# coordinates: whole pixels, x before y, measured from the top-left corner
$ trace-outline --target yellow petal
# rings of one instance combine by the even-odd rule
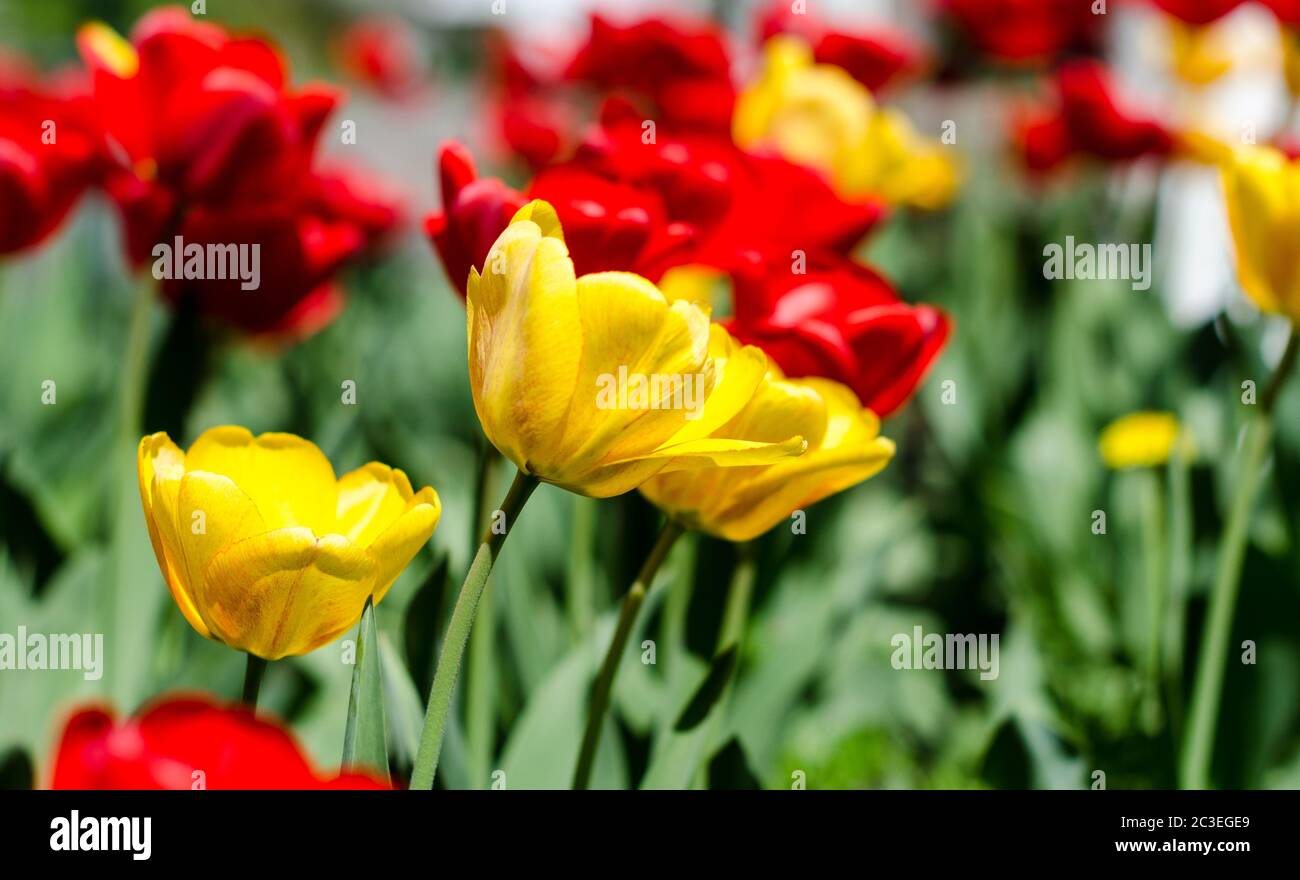
[[[166,503],[172,510],[178,544],[182,549],[184,570],[196,608],[201,616],[210,604],[205,573],[212,558],[235,542],[264,533],[268,530],[255,504],[230,478],[204,471],[185,473],[181,479],[174,499]]]
[[[1300,239],[1300,163],[1288,161],[1282,153],[1270,147],[1238,147],[1222,169],[1226,205],[1236,252],[1238,277],[1244,291],[1262,310],[1283,313],[1294,319],[1300,318],[1300,261],[1295,259],[1295,242]]]
[[[333,469],[328,460],[313,443],[291,434],[267,433],[255,438],[245,427],[225,426],[211,429],[203,433],[187,451],[185,466],[187,471],[206,471],[229,477],[256,505],[269,530],[302,525],[319,535],[335,531],[338,505],[338,490]]]
[[[723,430],[732,436],[781,435],[800,422],[815,432],[816,439],[802,456],[780,459],[768,466],[661,473],[640,487],[645,496],[672,516],[703,531],[734,541],[748,540],[766,531],[796,511],[868,478],[884,467],[893,455],[893,443],[878,436],[879,419],[860,404],[850,388],[822,379],[772,380],[755,397],[755,401]]]
[[[374,591],[374,600],[377,604],[384,596],[392,584],[428,540],[435,530],[440,518],[441,508],[440,500],[432,488],[426,486],[408,502],[405,508],[391,524],[368,545],[367,550],[376,563],[376,573]]]
[[[577,473],[599,463],[635,458],[650,454],[690,422],[696,412],[702,412],[715,378],[708,360],[709,320],[699,308],[685,301],[668,302],[651,282],[630,273],[604,272],[578,278],[577,289],[582,325],[582,359],[565,426],[565,440],[548,466],[558,473]],[[622,384],[630,387],[637,382],[648,390],[642,407],[601,393]]]
[[[205,638],[209,632],[198,611],[182,571],[183,551],[175,535],[175,520],[172,511],[160,511],[154,502],[155,480],[160,477],[177,489],[184,470],[184,454],[163,431],[143,438],[138,448],[137,469],[142,505],[151,543],[161,571],[173,599],[190,625]],[[173,540],[164,543],[161,527],[165,527]]]
[[[361,547],[367,547],[405,511],[414,494],[408,478],[404,472],[378,462],[371,462],[339,478],[338,521],[336,530]]]
[[[471,386],[476,412],[490,441],[522,470],[535,472],[528,456],[536,450],[553,448],[562,428],[579,365],[581,334],[573,266],[561,236],[547,233],[534,220],[523,218],[509,224],[489,253],[482,276],[472,271],[467,294],[467,316]],[[530,203],[519,213],[538,217],[550,228],[553,209],[544,203]]]
[[[292,527],[264,533],[230,545],[211,560],[206,571],[206,616],[214,635],[226,644],[270,660],[306,653],[335,639],[357,622],[373,586],[378,566],[369,553],[337,534],[317,538],[308,528]]]

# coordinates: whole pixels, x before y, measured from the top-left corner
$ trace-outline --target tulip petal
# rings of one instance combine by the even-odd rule
[[[232,544],[250,537],[265,533],[268,529],[254,502],[228,477],[203,471],[185,473],[180,481],[172,519],[183,554],[185,578],[200,614],[209,604],[205,572],[213,557]]]
[[[404,472],[378,462],[371,462],[339,478],[338,520],[336,530],[361,547],[367,547],[406,511],[414,493],[408,478]]]
[[[377,567],[373,594],[375,603],[381,601],[391,585],[429,539],[438,524],[441,513],[440,500],[432,488],[425,487],[411,499],[406,508],[367,548]]]
[[[144,515],[152,546],[170,593],[185,618],[196,631],[205,637],[210,634],[200,615],[184,576],[184,552],[175,533],[175,520],[171,507],[164,509],[155,500],[157,482],[165,482],[170,486],[172,498],[179,487],[179,481],[184,472],[184,454],[170,439],[164,431],[143,437],[138,449],[138,477]]]
[[[681,299],[670,304],[652,283],[631,273],[609,272],[585,275],[576,282],[582,325],[582,361],[566,423],[566,438],[554,470],[588,466],[597,462],[636,459],[647,456],[692,422],[692,412],[702,413],[715,381],[712,364],[708,361],[709,321],[704,311]],[[636,380],[648,383],[645,406],[610,407],[599,392],[617,382],[624,375],[629,386]],[[681,404],[666,398],[674,387],[680,389]]]
[[[226,644],[271,660],[306,653],[338,637],[358,620],[367,597],[371,594],[377,567],[371,555],[340,535],[331,534],[318,538],[307,528],[293,527],[267,532],[232,544],[213,558],[205,573],[205,613],[215,635]]]
[[[315,444],[290,434],[268,433],[255,437],[244,427],[224,426],[205,431],[189,449],[185,461],[186,471],[207,471],[229,477],[255,503],[269,530],[302,526],[320,535],[335,531],[338,505],[338,490],[333,468]]]
[[[559,225],[549,204],[532,202],[517,214],[542,220],[518,220],[506,228],[489,253],[482,276],[472,269],[466,295],[471,385],[476,411],[488,437],[498,449],[524,471],[532,472],[527,453],[538,448],[553,448],[574,391],[573,381],[578,372],[581,333],[573,267],[562,239],[542,231]]]

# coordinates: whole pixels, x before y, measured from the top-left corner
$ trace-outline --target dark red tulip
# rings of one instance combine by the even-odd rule
[[[925,52],[912,38],[891,28],[881,26],[863,27],[846,30],[835,29],[810,12],[795,14],[789,0],[772,0],[759,18],[759,34],[764,41],[779,34],[788,34],[798,37],[812,47],[816,62],[840,67],[873,92],[879,92],[919,71],[925,65]]]
[[[341,307],[341,292],[332,279],[347,259],[360,255],[396,223],[398,206],[391,193],[353,171],[315,169],[314,156],[323,124],[337,102],[335,91],[321,86],[290,88],[284,63],[275,46],[261,40],[232,36],[215,24],[198,21],[178,6],[151,11],[138,22],[129,44],[102,25],[88,25],[78,34],[78,44],[93,78],[95,105],[108,152],[116,162],[103,183],[123,216],[128,256],[134,264],[157,263],[159,244],[174,248],[179,235],[185,244],[259,247],[261,278],[256,290],[244,290],[240,279],[217,277],[210,268],[199,278],[164,277],[163,292],[169,301],[192,300],[202,311],[250,334],[301,336],[319,327]]]
[[[943,311],[928,305],[914,306],[901,302],[889,282],[872,269],[842,258],[824,255],[810,258],[800,275],[789,262],[767,261],[755,270],[735,276],[735,314],[728,327],[740,341],[761,346],[790,376],[823,376],[852,387],[864,405],[883,418],[898,410],[910,397],[945,344],[950,331],[950,321]]]
[[[669,221],[663,201],[655,190],[604,178],[574,163],[543,169],[528,188],[530,197],[547,200],[555,207],[563,228],[566,242],[578,274],[605,271],[631,271],[655,280],[668,268],[686,260],[686,251],[696,231],[689,224]]]
[[[1016,136],[1027,164],[1033,170],[1047,170],[1072,155],[1086,155],[1105,161],[1128,161],[1147,156],[1166,156],[1173,152],[1177,140],[1172,132],[1158,121],[1136,114],[1121,104],[1107,69],[1101,62],[1078,60],[1061,65],[1055,77],[1056,106],[1019,120]]]
[[[37,77],[22,64],[0,60],[0,254],[18,251],[41,242],[58,227],[82,193],[102,172],[104,164],[92,126],[88,96],[74,83],[37,84]]]
[[[728,132],[735,97],[725,36],[720,29],[707,21],[672,21],[660,18],[647,18],[623,25],[593,14],[590,35],[571,60],[566,72],[569,79],[585,82],[607,92],[625,90],[650,100],[659,121],[669,127]]]
[[[56,789],[99,790],[112,789],[381,789],[389,786],[360,773],[331,774],[316,770],[286,730],[240,706],[222,706],[203,696],[175,696],[154,702],[136,717],[117,721],[110,712],[96,708],[82,709],[69,720],[58,743],[50,787]]]
[[[1244,0],[1150,0],[1153,4],[1169,14],[1189,24],[1200,26],[1209,24],[1222,18],[1242,4]],[[1265,0],[1271,4],[1274,0]]]
[[[469,151],[458,143],[448,142],[440,149],[438,170],[443,206],[425,218],[425,230],[438,252],[454,290],[464,298],[471,266],[481,269],[492,245],[513,216],[528,199],[496,178],[479,178]]]
[[[981,53],[997,61],[1013,63],[1037,63],[1049,60],[1067,52],[1093,47],[1108,16],[1093,14],[1093,0],[935,0],[942,15],[959,36]]]

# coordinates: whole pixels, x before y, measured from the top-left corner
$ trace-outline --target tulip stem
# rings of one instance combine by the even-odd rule
[[[268,660],[248,652],[242,691],[241,700],[251,711],[256,709],[262,681],[268,664]]]
[[[669,518],[665,523],[634,581],[622,601],[615,631],[604,658],[590,701],[587,720],[572,786],[576,790],[584,790],[588,788],[614,681],[629,637],[640,609],[659,569],[677,540],[683,533],[683,528]]]
[[[1249,420],[1242,442],[1242,458],[1236,477],[1237,485],[1226,523],[1199,654],[1196,677],[1189,710],[1187,737],[1184,741],[1179,770],[1180,786],[1185,789],[1202,789],[1208,786],[1228,648],[1252,511],[1262,469],[1270,447],[1273,410],[1282,385],[1296,360],[1300,339],[1293,327],[1285,352],[1273,376],[1260,397],[1259,412]]]
[[[477,622],[471,633],[468,648],[465,707],[466,761],[471,786],[477,788],[486,786],[495,731],[495,693],[496,617],[490,581],[480,597]],[[478,454],[473,520],[471,527],[471,546],[489,525],[496,491],[494,476],[499,455],[495,448],[483,438]]]
[[[411,789],[431,790],[446,728],[446,722],[461,664],[477,609],[493,565],[524,504],[538,485],[538,479],[521,471],[516,476],[500,509],[503,516],[500,520],[494,515],[485,532],[458,596],[443,642],[430,694],[424,727],[418,749],[410,784]]]

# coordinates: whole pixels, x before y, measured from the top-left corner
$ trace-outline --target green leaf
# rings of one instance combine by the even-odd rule
[[[679,732],[689,731],[703,722],[712,708],[723,694],[734,672],[737,658],[736,648],[734,645],[713,658],[707,675],[675,722],[674,729]]]
[[[381,657],[372,601],[367,599],[358,628],[356,653],[345,733],[342,763],[344,767],[365,769],[379,774],[384,780],[388,779],[387,736],[385,726],[383,684]]]

